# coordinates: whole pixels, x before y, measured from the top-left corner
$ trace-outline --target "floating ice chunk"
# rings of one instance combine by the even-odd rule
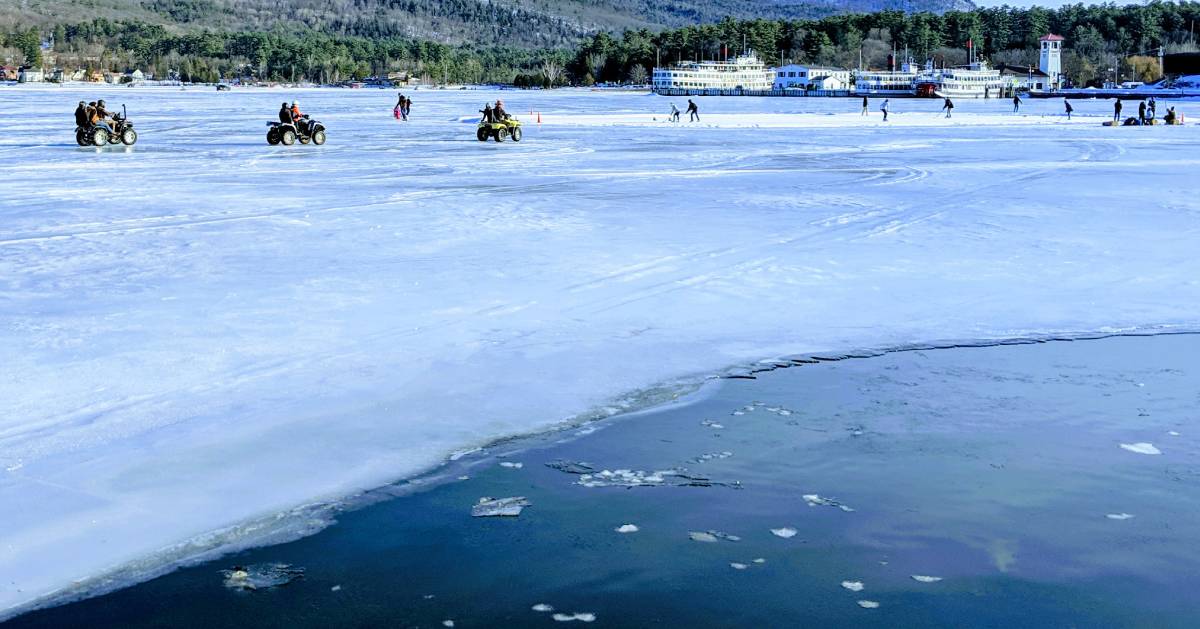
[[[502,467],[513,469],[519,469],[523,468],[523,463],[519,462],[514,462],[504,461],[500,463],[501,468]]]
[[[762,564],[766,563],[766,559],[764,558],[755,558],[754,560],[753,558],[753,563],[758,564]]]
[[[787,409],[781,409],[778,411],[778,415],[783,416],[790,416],[793,412]]]
[[[1134,453],[1149,455],[1160,455],[1161,451],[1152,444],[1145,442],[1137,442],[1139,443],[1127,444],[1120,444],[1121,448]]]
[[[476,517],[495,517],[499,516],[512,517],[519,516],[523,509],[533,504],[524,497],[492,498],[483,496],[472,508],[471,516]]]
[[[554,611],[554,607],[548,604],[543,603],[539,603],[532,606],[531,609],[536,612],[543,613],[548,613]]]
[[[739,411],[733,411],[730,415],[737,416],[742,416],[746,413],[743,411],[737,410]]]
[[[736,570],[744,570],[748,568],[748,564],[736,562],[732,562],[728,565]]]
[[[341,590],[342,586],[339,584],[331,587],[331,591],[333,592],[337,592]]]
[[[470,479],[471,478],[467,475],[461,475],[457,477],[457,480],[461,481],[465,481]]]
[[[853,592],[859,592],[863,590],[865,586],[861,581],[841,581],[841,586],[846,589]]]
[[[456,625],[455,624],[453,620],[447,619],[442,622],[443,627],[452,628]]]
[[[822,497],[816,494],[807,494],[802,496],[810,507],[819,506],[824,506],[835,507],[845,512],[853,512],[854,509],[834,499]]]
[[[689,538],[694,541],[708,543],[715,543],[719,540],[717,537],[707,532],[701,532],[693,531],[689,533]]]
[[[633,524],[623,524],[615,529],[616,532],[624,534],[639,532],[639,528]]]
[[[422,597],[425,600],[431,600],[435,598],[435,595],[431,594],[427,594]]]
[[[706,419],[701,422],[701,425],[715,429],[721,429],[725,427],[718,422],[708,419]]]
[[[624,469],[610,470],[598,470],[585,463],[565,461],[554,461],[545,464],[549,467],[580,476],[576,484],[586,487],[597,487],[686,486],[703,487],[724,486],[737,488],[741,485],[736,482],[730,483],[714,481],[705,476],[693,473],[683,468],[649,471]]]
[[[798,532],[797,529],[790,527],[782,527],[784,528],[770,529],[771,533],[780,538],[788,539],[796,536]]]
[[[1173,430],[1168,432],[1168,435],[1178,437],[1176,436],[1180,436],[1180,433],[1176,431]]]
[[[232,569],[220,571],[225,577],[224,584],[227,588],[243,590],[256,590],[286,585],[304,576],[304,568],[294,568],[290,564],[276,563],[266,563],[246,566],[237,566]]]
[[[1123,513],[1110,514],[1106,514],[1106,518],[1113,520],[1127,520],[1136,517],[1134,514],[1132,514],[1121,512]]]
[[[572,614],[556,613],[552,617],[555,621],[562,622],[580,621],[587,623],[593,622],[596,618],[595,614],[591,613],[576,613]]]
[[[723,451],[721,452],[712,452],[703,454],[688,461],[690,463],[700,463],[713,460],[719,460],[731,457],[733,453],[729,451]]]
[[[865,609],[874,609],[878,608],[880,604],[876,601],[864,600],[860,600],[856,602],[859,606]]]
[[[925,583],[936,583],[944,579],[941,577],[930,576],[922,575],[911,575],[912,579],[918,582]]]

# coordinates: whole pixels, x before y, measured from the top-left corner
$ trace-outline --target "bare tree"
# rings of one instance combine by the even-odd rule
[[[649,75],[644,65],[636,64],[630,68],[628,79],[631,84],[638,85],[643,85],[647,84]]]
[[[542,73],[552,86],[558,83],[559,78],[562,76],[563,68],[560,63],[552,59],[546,59],[542,65]]]
[[[607,57],[601,53],[592,53],[586,56],[586,63],[596,81],[600,81],[605,67],[607,63]]]

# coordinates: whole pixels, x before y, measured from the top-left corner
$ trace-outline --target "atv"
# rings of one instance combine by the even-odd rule
[[[521,123],[517,118],[509,117],[502,121],[487,122],[483,121],[478,124],[476,137],[481,142],[486,142],[489,138],[493,138],[497,142],[502,142],[510,138],[515,142],[519,142],[522,137]]]
[[[298,139],[301,144],[311,143],[322,146],[326,140],[326,131],[322,123],[305,116],[295,123],[268,122],[267,142],[271,145],[293,145]]]
[[[107,128],[97,125],[76,128],[76,141],[81,146],[93,146],[100,147],[110,144],[122,144],[130,146],[136,143],[138,136],[133,127],[133,123],[128,120],[126,108],[122,104],[122,113],[114,114],[111,133]]]

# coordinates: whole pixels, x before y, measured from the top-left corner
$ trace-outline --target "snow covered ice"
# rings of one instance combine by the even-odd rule
[[[1062,121],[1059,102],[1030,102],[1014,117],[1005,102],[963,102],[947,122],[932,101],[894,101],[894,121],[861,120],[852,99],[699,98],[704,123],[696,126],[663,124],[668,99],[636,94],[577,92],[516,93],[507,97],[513,112],[541,111],[544,125],[528,124],[521,144],[477,143],[467,122],[489,94],[419,91],[416,121],[401,126],[389,117],[394,94],[371,90],[249,91],[0,87],[0,108],[13,122],[0,137],[0,399],[0,540],[0,617],[43,597],[91,586],[101,574],[126,582],[215,547],[233,547],[307,528],[306,520],[276,516],[412,475],[491,440],[666,400],[711,374],[771,357],[927,342],[1194,327],[1200,294],[1194,244],[1200,202],[1194,192],[1200,128],[1102,128],[1108,102],[1080,102],[1073,122]],[[132,149],[80,149],[73,144],[71,110],[82,96],[127,104],[142,137]],[[326,146],[267,147],[263,134],[281,99],[294,99],[330,128]]]

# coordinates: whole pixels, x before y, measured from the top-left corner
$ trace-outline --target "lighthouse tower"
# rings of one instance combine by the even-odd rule
[[[1040,37],[1040,52],[1039,69],[1048,75],[1050,85],[1057,86],[1060,84],[1062,47],[1065,40],[1062,36],[1051,34]]]

